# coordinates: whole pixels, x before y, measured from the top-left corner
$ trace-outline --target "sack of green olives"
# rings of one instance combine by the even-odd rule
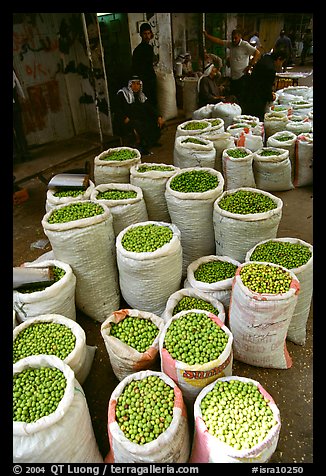
[[[253,153],[253,169],[256,185],[259,189],[272,192],[273,191],[282,191],[294,189],[291,178],[292,177],[291,166],[291,162],[289,158],[289,151],[285,149],[273,147],[263,147]]]
[[[212,130],[204,133],[198,136],[198,138],[208,139],[213,142],[216,152],[215,163],[214,167],[217,171],[222,172],[222,154],[225,149],[235,147],[235,138],[228,132],[223,132]]]
[[[220,133],[225,132],[224,121],[222,118],[214,118],[212,117],[205,120],[211,124],[211,128],[209,130],[210,133]]]
[[[13,291],[13,306],[16,313],[17,321],[20,323],[37,316],[41,314],[60,314],[76,322],[76,307],[75,303],[76,281],[76,277],[70,265],[67,263],[57,259],[45,259],[41,261],[29,262],[24,263],[24,267],[44,268],[51,267],[54,275],[54,282],[50,285],[43,285],[42,283],[38,286],[19,288]]]
[[[313,288],[313,246],[310,244],[298,238],[289,238],[277,238],[260,242],[247,252],[245,261],[263,261],[270,262],[281,265],[293,272],[300,281],[300,289],[296,306],[288,328],[287,339],[299,345],[304,345],[306,341],[306,327],[309,316],[312,298]]]
[[[190,449],[190,439],[187,412],[181,391],[172,379],[166,373],[149,370],[144,370],[132,374],[124,378],[113,391],[110,398],[108,408],[108,433],[110,444],[110,449],[104,461],[106,463],[186,463],[189,457]]]
[[[180,288],[182,273],[182,258],[181,235],[176,225],[170,223],[155,221],[146,221],[130,225],[120,232],[116,239],[117,262],[121,294],[130,308],[139,309],[153,313],[159,316],[163,313],[168,297]]]
[[[272,135],[267,139],[266,146],[271,147],[285,149],[289,151],[289,158],[291,162],[291,180],[294,181],[295,171],[295,151],[297,136],[293,132],[286,130],[282,130],[284,131],[277,132]]]
[[[306,120],[302,119],[301,121],[296,120],[292,120],[290,115],[289,121],[286,125],[286,130],[292,132],[298,136],[298,135],[312,132],[312,125],[310,121],[311,120]],[[297,116],[298,117],[304,117],[302,116]],[[296,116],[292,116],[292,117],[296,117]]]
[[[228,376],[220,378],[203,388],[197,397],[194,404],[194,416],[195,430],[189,463],[264,463],[269,461],[277,447],[281,426],[280,412],[273,398],[262,386],[259,382],[249,378],[234,376]]]
[[[173,162],[175,166],[180,168],[199,167],[205,167],[214,168],[216,152],[213,142],[204,138],[185,135],[183,136],[176,137],[174,145],[173,158]]]
[[[74,188],[64,187],[53,189],[49,189],[47,190],[45,206],[46,213],[55,207],[59,205],[63,205],[71,202],[83,200],[90,200],[91,194],[95,187],[95,185],[90,179],[89,185],[85,190],[81,188]]]
[[[131,166],[130,173],[130,183],[141,188],[147,208],[148,220],[153,220],[167,222],[171,222],[171,220],[166,203],[165,194],[166,184],[169,178],[176,173],[180,169],[172,165],[152,163],[142,163]]]
[[[277,112],[278,111],[274,111],[270,112],[266,112],[264,115],[264,123],[265,137],[265,141],[267,141],[269,137],[275,134],[275,133],[284,131],[286,129],[286,125],[289,119],[288,118],[287,114],[285,114],[281,111]]]
[[[218,378],[223,376],[232,375],[233,353],[232,349],[233,339],[232,333],[216,315],[204,310],[195,309],[186,311],[180,311],[166,322],[161,332],[159,340],[159,346],[161,362],[161,370],[173,380],[181,390],[186,402],[192,404],[202,388]]]
[[[109,209],[113,218],[113,226],[115,237],[128,225],[148,220],[148,216],[145,202],[141,188],[134,185],[128,184],[110,183],[112,184],[101,184],[95,187],[91,194],[90,199],[106,205]]]
[[[308,186],[313,184],[313,133],[307,133],[305,134],[300,134],[297,138],[295,156],[295,173],[293,182],[295,187],[301,187]]]
[[[182,123],[177,126],[176,131],[175,138],[186,135],[192,135],[190,136],[201,134],[210,130],[212,126],[210,122],[205,120],[206,119],[198,119],[196,120],[188,120]]]
[[[23,358],[13,365],[13,463],[103,463],[103,459],[99,450],[94,433],[91,418],[83,389],[70,366],[57,356],[40,354]]]
[[[193,261],[201,256],[211,254],[215,251],[214,233],[212,217],[213,204],[217,198],[222,194],[224,185],[224,179],[222,174],[214,169],[203,167],[191,167],[182,169],[174,174],[167,182],[165,196],[169,212],[172,222],[177,226],[181,233],[181,240],[183,255],[183,263],[182,272],[185,277],[188,265]]]
[[[242,263],[248,250],[254,246],[257,242],[276,237],[282,215],[283,203],[281,199],[268,192],[258,189],[247,187],[241,187],[241,188],[225,191],[215,201],[213,207],[213,222],[215,237],[216,255],[228,256]]]
[[[125,146],[121,147],[110,148],[102,152],[94,158],[94,181],[96,186],[100,184],[111,183],[130,183],[130,168],[135,165],[141,162],[141,155],[138,149]]]
[[[229,326],[234,338],[233,346],[234,356],[239,361],[255,366],[269,368],[286,369],[292,367],[292,359],[288,352],[286,345],[286,338],[289,326],[297,303],[300,286],[299,280],[292,271],[284,267],[270,262],[251,261],[241,264],[238,268],[233,283],[229,314]]]
[[[13,361],[14,363],[23,358],[33,355],[45,354],[48,355],[55,355],[60,358],[68,365],[72,368],[79,383],[83,384],[89,373],[94,357],[96,347],[86,345],[86,336],[84,330],[78,323],[58,314],[45,314],[29,319],[16,327],[13,332]]]
[[[159,347],[158,343],[160,330],[162,329],[164,322],[160,317],[152,313],[133,309],[122,309],[112,313],[101,325],[101,334],[105,344],[113,371],[120,382],[126,377],[131,374],[141,370],[154,369],[158,359],[159,351]]]
[[[223,304],[226,314],[228,313],[232,289],[232,283],[237,269],[240,264],[240,262],[227,256],[207,255],[196,260],[189,265],[187,271],[187,277],[184,283],[185,288],[193,289],[201,293],[208,298],[217,300]]]
[[[192,288],[184,288],[177,291],[170,296],[166,304],[166,307],[161,317],[165,323],[172,317],[179,312],[194,309],[200,309],[208,311],[216,315],[223,324],[225,321],[225,310],[222,302],[204,293]]]
[[[256,185],[252,167],[253,159],[253,154],[251,150],[244,147],[236,146],[237,147],[225,149],[222,154],[222,165],[225,190],[235,189],[242,187],[250,187],[254,188]]]
[[[76,294],[75,298],[76,306],[87,315],[95,320],[102,322],[106,319],[107,315],[120,307],[120,296],[118,272],[116,260],[115,239],[112,214],[106,205],[90,200],[85,200],[56,207],[45,215],[42,220],[43,229],[51,244],[55,258],[67,263],[70,265],[76,277]]]

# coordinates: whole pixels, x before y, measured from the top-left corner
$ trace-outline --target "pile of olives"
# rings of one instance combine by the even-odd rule
[[[59,369],[50,367],[43,367],[39,368],[30,368],[26,369],[21,372],[14,374],[13,379],[13,421],[31,423],[36,421],[41,418],[54,412],[57,408],[64,394],[66,387],[66,379],[63,373]]]
[[[85,193],[85,189],[81,188],[75,188],[71,189],[71,188],[62,187],[62,188],[54,193],[54,196],[57,197],[61,198],[64,197],[77,197],[84,194]]]
[[[219,260],[215,260],[200,264],[194,272],[194,276],[197,281],[208,283],[213,283],[234,277],[237,269],[237,265],[226,261]]]
[[[138,252],[151,252],[155,251],[171,241],[173,234],[172,230],[167,226],[150,223],[149,224],[134,226],[125,232],[121,241],[122,245],[127,251]]]
[[[141,173],[152,171],[173,171],[174,169],[175,168],[167,165],[153,165],[141,164],[137,169],[138,172]]]
[[[110,190],[103,191],[99,191],[96,197],[96,199],[101,200],[123,200],[137,197],[137,192],[133,190],[126,190],[112,189],[108,189]]]
[[[238,191],[231,193],[226,194],[219,200],[218,204],[220,208],[226,211],[237,214],[243,214],[264,213],[273,209],[277,208],[276,202],[270,197],[266,195],[261,193],[248,190],[238,190]]]
[[[267,242],[257,245],[251,254],[250,259],[252,261],[259,261],[268,262],[280,265],[288,269],[297,268],[306,264],[312,256],[312,252],[306,245],[299,243],[294,243],[286,241],[279,241],[269,240]]]
[[[137,152],[134,150],[126,149],[123,148],[119,149],[115,149],[117,150],[112,149],[106,156],[102,157],[101,156],[101,160],[119,161],[123,161],[133,159],[137,157],[138,157]]]
[[[267,263],[250,263],[242,267],[240,271],[240,276],[243,283],[247,288],[254,292],[261,293],[276,294],[285,293],[289,291],[292,278],[288,271],[278,266],[274,266]]]
[[[208,122],[192,121],[182,125],[182,129],[185,130],[198,130],[207,128],[209,125],[209,123]]]
[[[138,317],[133,317],[129,316],[116,323],[112,322],[110,335],[115,337],[135,349],[141,353],[145,352],[152,344],[159,332],[159,330],[155,324],[151,320]]]
[[[170,188],[175,191],[183,193],[201,193],[210,190],[214,189],[218,186],[219,182],[218,177],[206,170],[197,169],[197,170],[186,171],[182,173],[180,173],[173,177],[170,183]]]
[[[239,380],[235,380],[223,381],[218,379],[212,389],[203,398],[200,403],[200,407],[202,414],[202,418],[205,423],[209,433],[221,441],[238,450],[250,449],[256,445],[262,443],[271,429],[277,424],[272,411],[268,404],[269,402],[260,392],[257,386],[250,382],[243,382]]]
[[[178,313],[179,312],[194,309],[205,310],[212,313],[217,316],[219,315],[219,310],[216,308],[211,304],[203,299],[194,297],[187,296],[183,296],[179,301],[172,311],[172,315],[174,315]]]
[[[59,323],[51,322],[35,322],[24,329],[18,334],[13,343],[13,362],[15,363],[19,360],[27,356],[41,354],[54,355],[63,360],[75,349],[76,337],[69,327]]]
[[[128,439],[136,444],[143,445],[154,440],[169,427],[173,418],[174,396],[174,390],[159,377],[155,375],[151,375],[140,380],[133,380],[125,386],[123,391],[117,400],[115,412],[118,425]]]
[[[57,209],[53,209],[48,219],[48,224],[64,223],[103,214],[104,210],[100,204],[85,201],[85,202],[72,203]]]
[[[224,350],[227,344],[229,337],[227,333],[206,314],[190,311],[185,314],[171,321],[165,335],[163,346],[169,353],[173,359],[176,359],[190,365],[203,364],[217,359]]]

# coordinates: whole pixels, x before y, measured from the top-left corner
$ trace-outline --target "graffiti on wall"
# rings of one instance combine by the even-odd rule
[[[61,107],[59,88],[58,82],[55,80],[51,80],[40,84],[27,87],[28,101],[25,102],[23,107],[24,117],[24,126],[27,134],[35,131],[44,129],[46,126],[46,120],[49,111],[55,113],[60,111]]]

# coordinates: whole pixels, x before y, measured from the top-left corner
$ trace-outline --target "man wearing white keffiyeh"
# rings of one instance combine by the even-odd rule
[[[117,108],[115,116],[116,125],[118,133],[125,139],[129,146],[138,148],[143,155],[148,155],[150,148],[157,144],[161,134],[161,129],[164,123],[163,118],[159,115],[154,107],[148,100],[142,90],[142,82],[138,76],[133,76],[128,82],[128,86],[121,89],[117,92]]]

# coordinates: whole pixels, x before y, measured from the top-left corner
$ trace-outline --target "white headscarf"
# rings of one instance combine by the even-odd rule
[[[127,103],[130,104],[135,102],[135,98],[133,90],[131,88],[131,83],[135,81],[140,82],[140,90],[138,94],[139,100],[139,101],[143,103],[148,99],[142,91],[143,85],[142,81],[138,78],[134,77],[128,81],[128,86],[121,89],[117,92],[118,95],[121,91],[122,92],[125,98]]]
[[[200,87],[200,83],[201,79],[205,76],[209,76],[211,72],[214,67],[214,63],[209,63],[205,68],[202,75],[199,79],[197,85],[197,89],[199,93]]]

